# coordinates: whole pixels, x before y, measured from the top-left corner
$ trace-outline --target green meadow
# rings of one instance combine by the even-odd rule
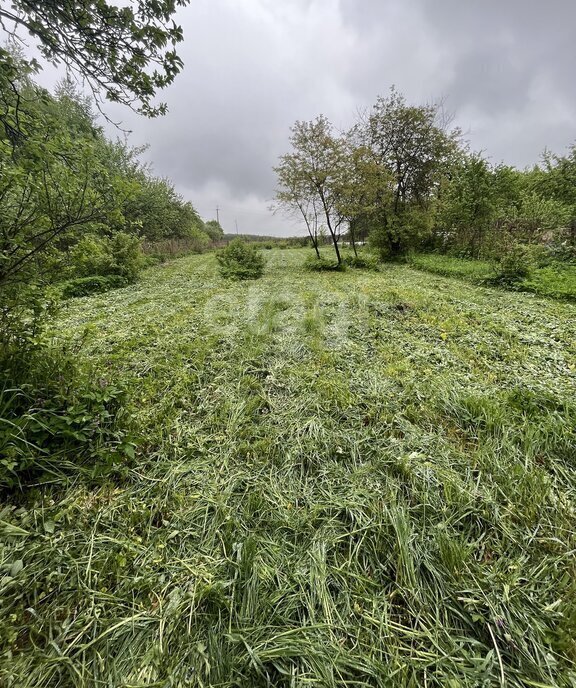
[[[136,455],[120,475],[88,480],[75,477],[17,495],[0,505],[0,685],[10,688],[88,687],[351,688],[386,686],[547,688],[576,686],[576,309],[574,304],[483,286],[394,264],[377,271],[309,272],[302,267],[308,252],[296,249],[264,251],[268,263],[263,279],[238,283],[221,277],[213,254],[189,256],[147,270],[136,285],[95,296],[70,300],[56,325],[55,336],[102,376],[102,383],[123,387]]]

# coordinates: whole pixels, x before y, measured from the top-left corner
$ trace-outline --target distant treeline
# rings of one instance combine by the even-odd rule
[[[275,247],[302,247],[307,246],[311,243],[307,236],[289,237],[282,237],[251,234],[223,234],[223,240],[227,242],[239,238],[245,241],[261,244],[271,244]]]

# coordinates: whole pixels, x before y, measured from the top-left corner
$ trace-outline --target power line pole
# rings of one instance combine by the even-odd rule
[[[219,208],[217,205],[216,209],[217,219],[218,224],[220,224],[219,221]]]

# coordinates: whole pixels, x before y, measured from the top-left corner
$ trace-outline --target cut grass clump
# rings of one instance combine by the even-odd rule
[[[574,378],[576,323],[573,305],[423,274],[405,265],[390,265],[383,273],[350,270],[340,275],[303,271],[304,250],[271,250],[266,274],[257,282],[232,284],[221,280],[210,256],[193,256],[147,271],[135,288],[70,303],[58,326],[63,336],[73,338],[92,323],[92,336],[79,356],[128,390],[127,407],[142,437],[141,456],[125,480],[50,486],[5,501],[0,514],[0,567],[0,684],[13,688],[65,686],[220,686],[362,688],[420,686],[490,686],[567,688],[576,682],[576,589],[574,570],[576,496]]]

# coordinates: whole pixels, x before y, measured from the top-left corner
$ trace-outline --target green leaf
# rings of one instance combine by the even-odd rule
[[[20,559],[15,561],[14,562],[11,567],[10,572],[10,576],[15,577],[23,570],[24,566],[24,562]]]

